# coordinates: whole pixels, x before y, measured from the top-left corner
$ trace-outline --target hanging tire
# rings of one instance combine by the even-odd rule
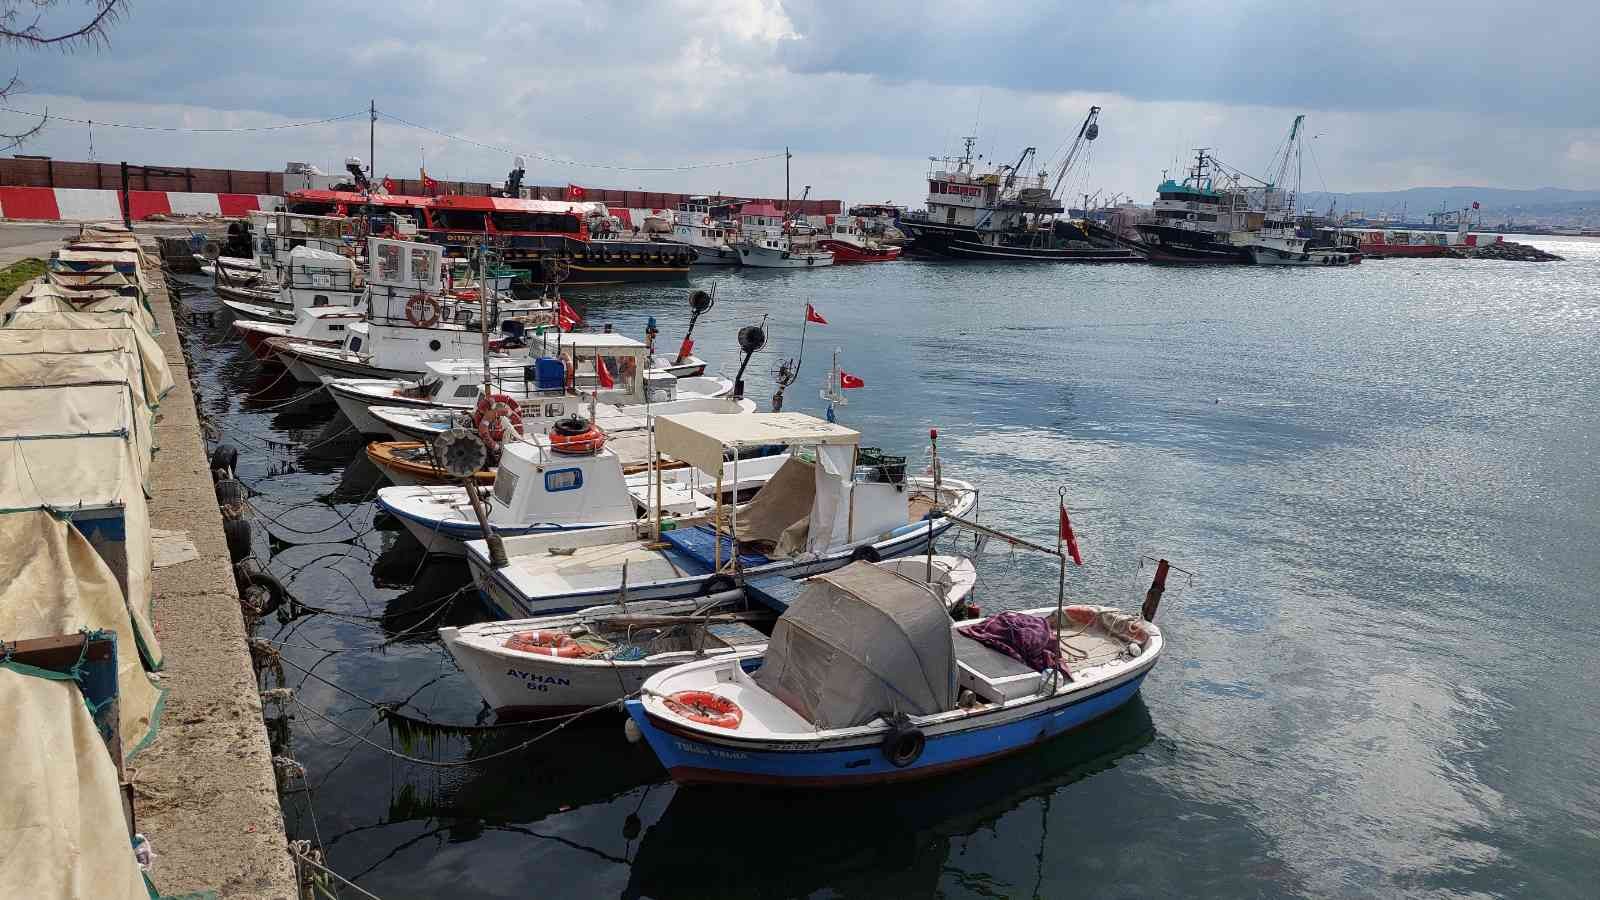
[[[863,561],[871,563],[875,563],[881,561],[881,555],[875,546],[871,545],[864,545],[855,549],[851,555],[852,562],[859,562]]]
[[[235,510],[242,510],[247,498],[247,492],[243,484],[236,479],[228,478],[217,481],[215,486],[217,501],[220,507],[226,508],[231,507]]]
[[[258,610],[263,614],[274,612],[288,599],[288,591],[279,579],[267,570],[261,562],[253,557],[247,557],[235,565],[235,574],[242,597],[252,587],[260,588],[267,594],[267,602]]]
[[[223,530],[231,561],[236,563],[250,555],[251,551],[251,527],[248,520],[241,518],[226,518],[223,523]]]
[[[708,595],[734,590],[738,587],[734,579],[727,575],[720,574],[710,577],[704,584],[704,593]]]
[[[913,764],[919,759],[925,749],[926,737],[920,728],[903,721],[895,723],[881,746],[882,751],[890,763],[898,768],[904,768]]]

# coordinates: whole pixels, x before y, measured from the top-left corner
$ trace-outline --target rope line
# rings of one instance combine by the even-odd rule
[[[181,133],[244,133],[272,131],[327,124],[367,115],[367,110],[322,119],[269,126],[258,126],[227,128],[196,128],[169,126],[156,126],[98,121],[18,109],[0,104],[0,111],[37,117],[42,121],[54,120],[78,124],[146,131]]]
[[[349,735],[394,758],[415,764],[446,769],[473,766],[524,751],[536,743],[555,734],[580,719],[602,710],[620,708],[623,701],[635,695],[630,695],[624,699],[565,715],[566,720],[530,739],[514,746],[482,757],[444,762],[416,757],[396,751],[347,728],[341,724],[302,702],[298,698],[292,699],[296,706]]]

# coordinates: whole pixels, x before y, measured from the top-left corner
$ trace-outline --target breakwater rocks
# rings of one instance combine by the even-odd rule
[[[1505,241],[1476,248],[1472,255],[1473,258],[1518,261],[1563,261],[1564,257],[1544,251],[1529,245]]]

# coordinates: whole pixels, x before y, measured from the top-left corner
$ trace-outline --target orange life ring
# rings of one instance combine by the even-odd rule
[[[675,714],[691,721],[728,729],[737,729],[742,721],[742,710],[733,700],[714,693],[702,691],[679,691],[666,698],[664,702],[667,708]]]
[[[425,328],[431,328],[439,323],[439,303],[431,297],[424,293],[418,293],[411,296],[405,304],[405,314],[407,319],[414,327]]]
[[[582,647],[569,635],[559,632],[534,630],[514,633],[502,643],[505,648],[521,652],[563,658],[578,658],[586,655]]]
[[[493,448],[504,442],[506,429],[502,423],[503,419],[509,419],[516,432],[521,434],[523,420],[520,406],[515,399],[502,393],[480,395],[473,415],[474,423],[481,438]]]
[[[596,425],[581,418],[559,420],[553,424],[548,433],[553,452],[574,455],[596,453],[604,447],[606,440],[605,434]],[[576,427],[580,424],[586,426],[580,430]]]

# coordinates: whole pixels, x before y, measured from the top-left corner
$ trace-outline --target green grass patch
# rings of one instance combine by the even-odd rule
[[[45,274],[47,270],[46,262],[38,259],[31,258],[18,261],[10,266],[0,270],[0,300],[23,284]]]

